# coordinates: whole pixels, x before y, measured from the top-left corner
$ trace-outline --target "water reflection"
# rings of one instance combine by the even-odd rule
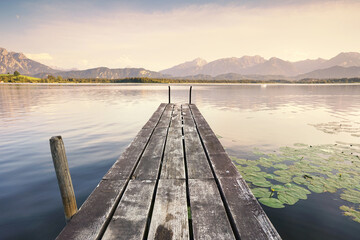
[[[0,231],[2,239],[50,239],[55,237],[64,225],[62,207],[51,159],[48,140],[52,135],[63,135],[78,203],[78,206],[83,202],[116,159],[129,143],[161,102],[168,102],[167,85],[138,85],[132,84],[114,85],[11,85],[0,84]],[[317,144],[333,143],[337,141],[356,142],[360,139],[345,132],[330,134],[320,131],[310,124],[345,121],[359,124],[360,114],[360,85],[266,85],[194,85],[192,98],[217,134],[222,136],[221,141],[231,155],[246,155],[255,147],[271,150],[298,142]],[[184,85],[172,86],[171,102],[188,102],[189,85]],[[289,217],[288,212],[273,212],[268,210],[277,225],[285,230],[288,226],[284,219]],[[341,228],[350,228],[346,224],[347,218],[341,218]],[[314,206],[311,201],[307,201],[307,210]],[[340,233],[340,228],[331,231],[335,234]],[[303,228],[309,227],[304,224]]]

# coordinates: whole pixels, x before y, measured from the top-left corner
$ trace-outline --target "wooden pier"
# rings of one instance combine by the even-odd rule
[[[192,104],[175,105],[162,103],[125,151],[106,174],[92,193],[58,236],[57,239],[135,239],[212,239],[216,240],[227,239],[281,239],[277,232],[243,179],[236,169],[216,136],[196,106]]]

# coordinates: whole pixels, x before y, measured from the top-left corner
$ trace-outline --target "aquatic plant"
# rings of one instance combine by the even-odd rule
[[[331,134],[346,133],[350,133],[352,137],[353,136],[356,137],[360,137],[360,124],[358,123],[353,123],[349,121],[342,121],[338,122],[333,122],[314,124],[308,124],[315,127],[316,129],[321,131],[325,133]]]
[[[355,209],[347,206],[341,206],[340,209],[345,213],[342,213],[346,216],[350,216],[352,219],[353,220],[360,223],[360,209],[358,210]]]
[[[334,193],[340,190],[340,198],[352,204],[360,204],[360,144],[337,142],[335,144],[317,145],[309,145],[298,143],[291,147],[282,147],[278,150],[270,153],[262,152],[257,148],[253,153],[259,159],[253,160],[231,157],[238,170],[249,184],[254,194],[263,205],[275,208],[281,208],[287,205],[294,205],[300,200],[305,200],[309,194],[327,192]],[[359,211],[343,205],[341,208],[346,216],[350,216],[355,220]]]

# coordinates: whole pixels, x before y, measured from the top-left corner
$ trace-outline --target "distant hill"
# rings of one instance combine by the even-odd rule
[[[352,66],[360,67],[360,53],[354,52],[344,52],[342,53],[341,53],[327,61],[323,62],[319,67],[319,69],[323,69],[328,68],[335,66],[348,67],[354,67]]]
[[[175,77],[182,77],[192,75],[201,75],[199,74],[205,75],[216,76],[222,74],[230,73],[245,74],[244,70],[255,65],[262,63],[266,61],[265,59],[259,56],[244,56],[240,58],[235,58],[237,57],[219,59],[208,63],[204,60],[200,58],[174,66],[174,67],[160,71],[160,72],[165,74],[169,74]]]
[[[305,74],[299,75],[295,78],[300,79],[312,78],[315,79],[325,79],[346,78],[351,78],[360,77],[360,67],[355,67],[357,66],[350,67],[334,66],[329,68],[316,70]]]
[[[57,72],[57,70],[55,70],[47,66],[40,63],[27,58],[24,54],[21,53],[9,52],[4,48],[0,48],[0,74],[12,73],[16,71],[20,72],[22,74],[31,75],[44,72],[53,73]]]
[[[171,68],[160,71],[160,73],[164,74],[168,74],[173,76],[182,77],[190,75],[198,75],[203,66],[207,64],[207,63],[204,59],[198,58],[191,61],[189,61],[175,66]]]
[[[250,68],[246,69],[245,73],[247,74],[268,75],[275,75],[292,76],[297,75],[298,72],[294,65],[291,62],[285,61],[281,59],[273,57],[267,61],[264,62],[260,64],[258,64]]]
[[[231,58],[225,58],[213,61],[203,66],[202,70],[201,68],[201,73],[213,76],[217,76],[217,75],[230,73],[245,74],[247,69],[260,64],[264,63],[266,60],[263,58],[259,56],[244,56],[240,58],[233,57]]]
[[[113,79],[130,78],[139,77],[158,78],[162,78],[166,77],[162,74],[157,72],[147,70],[143,68],[133,68],[115,69],[111,69],[104,67],[97,68],[89,69],[85,70],[67,71],[63,71],[52,74],[55,76],[60,76],[64,78],[96,78]],[[33,76],[40,78],[45,78],[51,73],[40,73]]]

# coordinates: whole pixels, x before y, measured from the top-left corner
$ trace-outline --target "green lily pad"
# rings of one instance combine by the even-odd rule
[[[340,196],[340,198],[349,202],[356,203],[360,203],[360,192],[355,190],[351,190],[351,189],[349,190],[344,190],[344,191]]]
[[[230,157],[232,161],[233,161],[239,164],[243,165],[247,164],[247,160],[246,159],[242,159],[234,157]]]
[[[263,158],[261,158],[257,161],[258,165],[265,167],[266,168],[267,168],[271,167],[273,164],[273,162],[269,159]]]
[[[260,203],[261,203],[266,206],[273,208],[283,208],[285,207],[282,202],[275,198],[271,198],[267,197],[269,198],[262,198],[258,199]]]
[[[279,201],[280,201],[285,204],[290,205],[294,205],[299,199],[285,192],[281,192],[277,194]]]
[[[252,184],[259,187],[270,187],[271,185],[271,183],[270,182],[266,180],[264,181],[259,180],[257,181],[252,181]]]
[[[311,194],[311,192],[305,188],[302,187],[295,184],[292,184],[290,188],[289,186],[289,188],[299,192],[301,192],[305,194]]]
[[[266,181],[266,180],[261,172],[254,172],[252,173],[243,175],[243,178],[247,181],[251,182],[256,181]]]
[[[288,166],[285,164],[276,164],[272,166],[274,167],[274,168],[282,170],[288,169]]]
[[[337,188],[330,185],[324,185],[324,191],[328,192],[333,193],[337,192]]]
[[[346,216],[350,216],[352,219],[353,220],[360,223],[360,211],[350,207],[346,206],[341,206],[340,208],[343,212],[344,210],[344,215]]]
[[[324,189],[322,185],[318,185],[308,184],[307,186],[309,189],[310,190],[313,192],[318,193],[323,193],[324,191]]]
[[[296,185],[294,184],[289,184],[291,185],[287,185],[285,192],[286,193],[294,197],[295,198],[303,199],[303,200],[307,199],[307,194],[310,194],[311,192],[304,188]]]
[[[284,191],[286,188],[284,186],[280,185],[272,185],[271,188],[272,189],[275,191]]]
[[[307,180],[306,179],[302,177],[297,176],[292,179],[295,183],[302,185],[300,184],[303,184],[307,183]]]
[[[261,171],[261,169],[259,167],[255,166],[248,166],[242,169],[246,172],[254,172]]]
[[[291,176],[275,176],[274,179],[275,180],[281,183],[288,183],[292,181]]]
[[[260,198],[269,197],[271,193],[267,188],[254,188],[252,189],[251,190],[251,191],[254,195],[256,198]]]
[[[336,142],[335,144],[313,145],[298,143],[291,147],[283,147],[271,153],[263,153],[258,149],[255,150],[259,160],[251,160],[232,158],[238,170],[247,182],[252,183],[251,186],[258,186],[260,190],[255,190],[257,197],[268,199],[271,193],[266,187],[271,187],[276,192],[273,197],[277,197],[277,200],[289,205],[294,204],[300,199],[307,199],[307,195],[313,192],[318,193],[327,192],[334,193],[340,190],[341,198],[347,201],[357,204],[360,202],[360,161],[360,144],[352,144],[341,142]]]
[[[274,179],[275,175],[267,173],[267,174],[264,175],[264,177],[270,179]]]

